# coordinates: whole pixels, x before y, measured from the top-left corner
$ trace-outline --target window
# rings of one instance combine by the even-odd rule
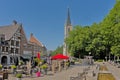
[[[19,49],[17,48],[16,47],[15,53],[18,54]]]
[[[19,41],[16,41],[16,46],[19,46]]]
[[[11,45],[14,46],[14,40],[11,40]]]
[[[14,53],[14,48],[11,48],[11,53]]]
[[[13,61],[12,57],[10,57],[10,63],[14,62]]]
[[[68,28],[68,32],[70,32],[70,28]]]
[[[2,46],[2,52],[5,52],[5,48],[6,47]]]
[[[1,45],[4,45],[4,41],[1,41]]]
[[[18,39],[21,39],[21,37],[18,37]]]
[[[6,39],[3,37],[1,37],[1,41],[4,41]]]
[[[8,52],[8,47],[6,47],[6,52]]]
[[[7,45],[8,45],[8,41],[5,41],[4,44]]]

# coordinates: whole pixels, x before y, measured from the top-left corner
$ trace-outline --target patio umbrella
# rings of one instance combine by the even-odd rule
[[[62,55],[64,54],[57,54],[53,56],[52,57],[51,59],[53,60],[60,59],[68,59],[70,57],[66,56]]]

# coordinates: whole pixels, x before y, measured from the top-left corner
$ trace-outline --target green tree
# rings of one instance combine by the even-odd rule
[[[58,53],[61,53],[62,55],[63,51],[63,46],[59,46],[55,49],[57,50],[54,50],[51,54],[52,56]]]
[[[118,56],[118,53],[115,52],[117,51],[114,51],[115,46],[117,48],[119,44],[119,40],[120,36],[119,37],[120,33],[119,31],[120,29],[120,23],[119,25],[120,19],[120,1],[117,1],[114,7],[113,8],[105,18],[102,22],[101,27],[102,27],[101,30],[101,34],[103,37],[103,42],[105,46],[106,50],[106,57],[111,51],[112,53],[112,54],[116,55],[116,53]]]
[[[116,56],[120,56],[119,54],[120,48],[119,49],[120,41],[120,1],[116,1],[116,3],[113,8],[112,8],[107,16],[105,16],[105,18],[99,23],[98,24],[94,23],[93,25],[89,26],[75,26],[73,30],[73,31],[70,32],[69,37],[65,40],[68,46],[69,50],[69,52],[73,54],[73,56],[79,57],[78,56],[80,55],[85,56],[83,55],[88,55],[89,52],[91,52],[93,56],[97,56],[101,57],[105,58],[104,57],[109,55],[111,53]]]

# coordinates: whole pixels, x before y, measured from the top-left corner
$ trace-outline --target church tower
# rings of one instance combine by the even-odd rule
[[[65,40],[69,35],[69,33],[72,29],[71,21],[70,16],[70,12],[68,7],[67,18],[64,28],[64,40],[63,51],[63,55],[65,55],[69,56],[68,51],[68,47],[66,43],[65,44]]]

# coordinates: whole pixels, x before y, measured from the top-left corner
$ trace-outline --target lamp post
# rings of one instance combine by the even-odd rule
[[[91,54],[91,52],[89,52],[89,57]]]
[[[111,55],[111,51],[109,54],[109,60],[110,62]]]
[[[89,52],[89,61],[88,61],[90,65],[92,61],[90,60],[92,60],[90,56],[91,54],[91,52]]]
[[[105,56],[105,59],[107,63],[107,56]]]
[[[0,48],[0,65],[1,63],[1,53],[2,55],[1,46]]]

